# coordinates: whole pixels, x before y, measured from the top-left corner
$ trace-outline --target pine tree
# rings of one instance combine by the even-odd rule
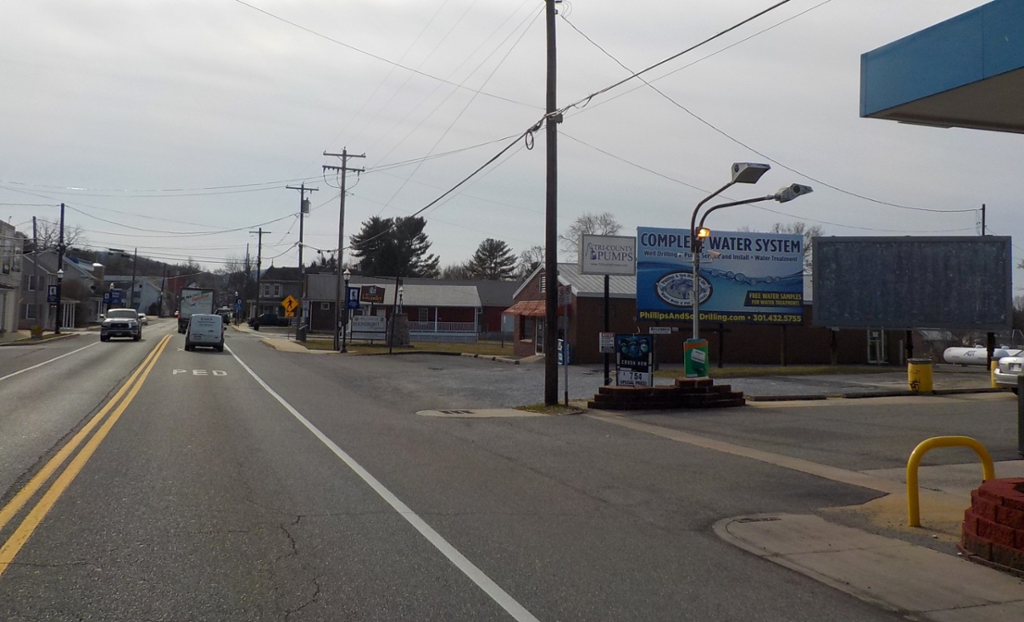
[[[435,278],[439,272],[439,258],[428,253],[431,243],[423,230],[427,221],[421,217],[391,218],[382,218],[375,216],[362,223],[362,230],[350,238],[351,255],[357,259],[356,267],[361,274],[372,276],[398,276]]]
[[[506,243],[489,237],[481,243],[468,264],[472,275],[476,278],[488,280],[509,280],[514,276],[517,261],[517,257]]]

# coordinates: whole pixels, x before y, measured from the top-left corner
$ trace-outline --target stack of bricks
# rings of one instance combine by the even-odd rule
[[[742,392],[732,391],[730,385],[715,385],[711,379],[689,379],[679,378],[670,386],[642,387],[612,386],[602,386],[594,399],[587,403],[590,408],[609,410],[642,410],[693,409],[744,406],[746,402]]]
[[[1011,570],[1020,575],[1024,572],[1024,478],[1011,479],[997,479],[984,482],[979,489],[972,491],[972,503],[965,513],[960,549],[965,553],[974,556],[976,561]]]

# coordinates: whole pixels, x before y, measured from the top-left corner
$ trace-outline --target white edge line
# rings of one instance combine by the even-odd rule
[[[325,445],[436,548],[492,599],[515,619],[520,622],[540,622],[536,618],[438,533],[349,455],[279,395],[236,355],[228,346],[226,349],[253,378],[291,414]]]
[[[0,382],[26,372],[43,366],[71,355],[99,344],[99,342],[95,342],[91,344],[64,354],[32,366],[7,375],[0,378]]]

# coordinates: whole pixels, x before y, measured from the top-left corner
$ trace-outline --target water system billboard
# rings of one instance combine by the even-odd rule
[[[701,256],[698,286],[701,321],[770,324],[800,324],[803,320],[803,259],[804,243],[802,235],[746,232],[714,232],[705,242]],[[639,227],[637,239],[637,301],[638,319],[644,321],[692,321],[692,314],[693,266],[689,231],[682,229]]]

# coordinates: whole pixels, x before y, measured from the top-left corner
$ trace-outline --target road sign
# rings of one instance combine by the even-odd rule
[[[346,308],[350,310],[356,310],[360,308],[360,297],[361,291],[359,287],[347,287],[347,299]]]
[[[115,288],[110,291],[110,304],[119,305],[122,303],[122,290]]]
[[[57,285],[47,285],[47,302],[53,304],[57,303]]]
[[[599,332],[599,352],[603,354],[610,354],[615,352],[615,347],[614,343],[615,339],[615,333],[611,332]]]
[[[108,292],[104,292],[103,295],[103,303],[105,304],[109,304],[110,302],[110,293]]]
[[[288,295],[280,304],[285,309],[287,317],[291,317],[294,315],[294,311],[298,308],[299,304],[298,300],[293,297],[294,296]]]

